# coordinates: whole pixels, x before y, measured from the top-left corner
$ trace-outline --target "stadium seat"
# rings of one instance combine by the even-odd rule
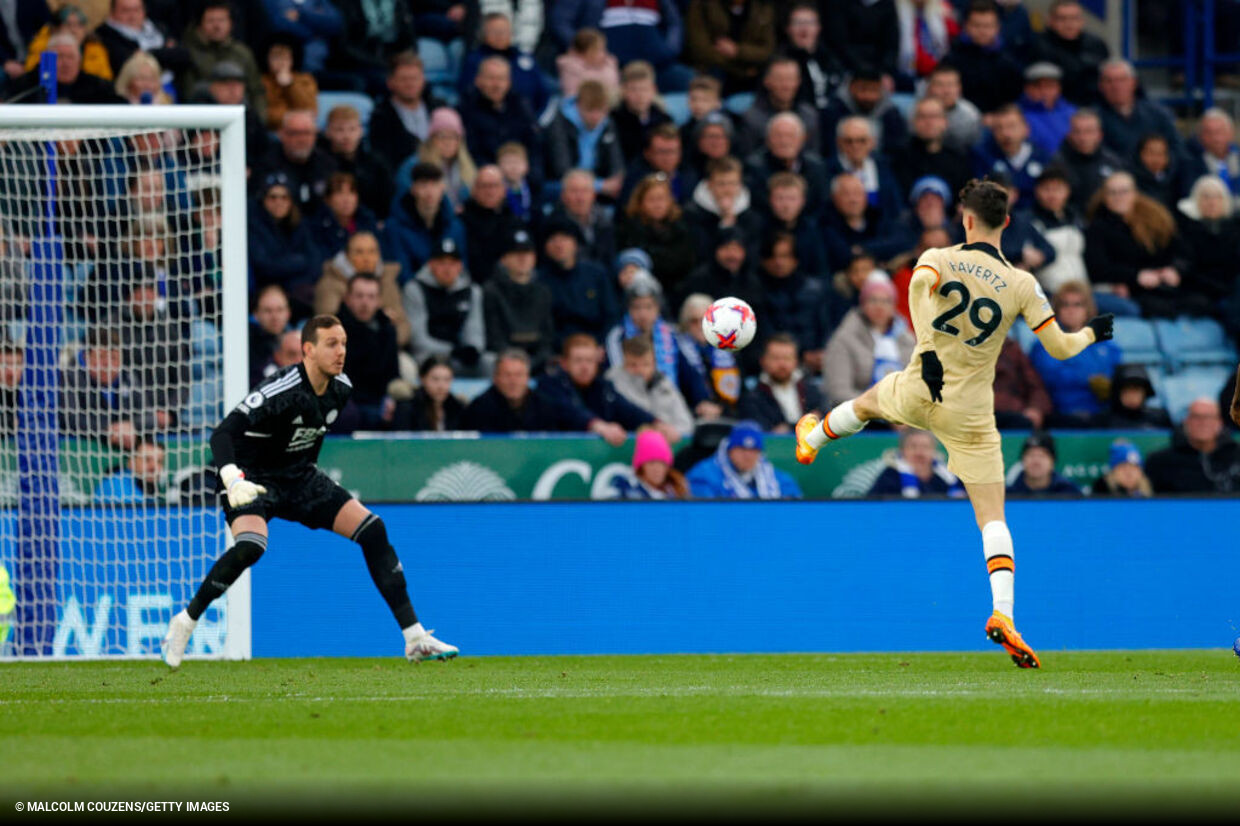
[[[486,391],[492,382],[488,379],[480,378],[468,378],[456,377],[453,381],[451,390],[453,394],[460,397],[467,402],[471,401],[482,393]]]
[[[351,106],[359,113],[364,132],[368,130],[368,124],[375,104],[371,98],[364,94],[358,92],[336,91],[320,91],[317,96],[317,115],[318,127],[320,131],[325,128],[328,115],[332,108],[341,105]]]
[[[454,84],[450,83],[432,85],[432,91],[435,96],[443,100],[446,105],[455,107],[459,101],[459,93]]]
[[[1161,380],[1165,408],[1175,424],[1179,424],[1185,417],[1189,403],[1202,396],[1216,401],[1224,385],[1230,377],[1231,371],[1228,367],[1214,366],[1196,366],[1187,368],[1181,372],[1167,376]]]
[[[434,86],[441,84],[453,84],[456,80],[456,75],[453,69],[452,60],[447,47],[439,41],[431,38],[418,38],[416,46],[417,53],[422,58],[426,82]]]
[[[688,94],[684,92],[662,94],[662,102],[664,109],[678,127],[683,125],[690,119],[691,115],[688,105]]]
[[[1147,366],[1164,365],[1166,360],[1160,348],[1155,326],[1151,321],[1135,317],[1116,317],[1114,321],[1114,340],[1121,350],[1124,362],[1139,364]]]
[[[755,94],[751,92],[741,92],[729,96],[723,102],[724,108],[735,114],[741,114],[748,110],[753,103],[755,98]]]
[[[1156,320],[1154,324],[1162,351],[1176,370],[1193,365],[1222,365],[1235,366],[1237,359],[1236,349],[1228,339],[1222,326],[1214,319],[1181,317],[1174,320]]]
[[[1009,336],[1017,341],[1023,352],[1027,355],[1031,350],[1037,338],[1029,326],[1024,322],[1023,318],[1018,318],[1014,323],[1009,332]]]

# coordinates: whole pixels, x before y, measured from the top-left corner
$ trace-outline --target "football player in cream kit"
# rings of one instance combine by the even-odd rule
[[[966,243],[947,248],[927,250],[919,259],[909,284],[909,304],[918,343],[905,370],[888,375],[857,398],[835,407],[825,419],[808,412],[796,425],[796,457],[808,465],[826,443],[860,432],[872,418],[931,431],[948,451],[948,468],[964,482],[980,528],[994,607],[985,627],[988,638],[1006,650],[1020,668],[1038,668],[1041,661],[1013,626],[1014,577],[1013,542],[1004,517],[1004,469],[1000,438],[994,419],[993,392],[995,364],[1007,333],[1018,315],[1023,317],[1053,358],[1069,359],[1093,343],[1112,338],[1112,315],[1097,316],[1078,332],[1065,334],[1056,321],[1048,299],[1032,274],[1012,266],[999,251],[1001,233],[1009,221],[1006,190],[995,182],[972,180],[960,192]]]

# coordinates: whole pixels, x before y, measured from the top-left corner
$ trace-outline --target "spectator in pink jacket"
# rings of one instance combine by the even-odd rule
[[[583,28],[577,32],[569,50],[556,58],[562,97],[569,98],[576,96],[581,83],[587,80],[596,80],[604,86],[613,101],[618,95],[620,79],[617,59],[607,51],[606,37],[596,28]]]

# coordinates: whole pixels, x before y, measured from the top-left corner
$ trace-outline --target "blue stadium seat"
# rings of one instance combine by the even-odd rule
[[[1022,318],[1018,318],[1014,323],[1009,332],[1009,336],[1017,341],[1023,352],[1027,355],[1031,350],[1034,344],[1037,339],[1036,335]]]
[[[1116,317],[1114,321],[1114,340],[1121,350],[1124,362],[1146,365],[1164,365],[1165,359],[1162,351],[1159,347],[1159,342],[1154,323],[1137,317]]]
[[[317,120],[320,131],[325,128],[328,115],[333,107],[340,105],[350,106],[356,110],[360,116],[363,130],[367,131],[371,114],[375,105],[373,99],[366,95],[358,92],[336,91],[320,91],[317,97]]]
[[[1165,406],[1173,421],[1178,424],[1182,421],[1191,402],[1200,397],[1216,400],[1231,374],[1230,368],[1218,366],[1196,366],[1187,368],[1181,372],[1165,377],[1162,381]]]
[[[491,383],[489,379],[479,378],[469,378],[455,377],[452,384],[451,392],[465,400],[466,402],[471,401],[479,395],[487,390]]]
[[[440,84],[450,84],[455,82],[456,76],[453,71],[452,60],[447,47],[439,41],[431,38],[417,38],[416,50],[423,62],[426,82],[434,86]]]
[[[453,83],[444,83],[432,85],[432,91],[435,96],[443,100],[446,105],[455,107],[459,100],[459,93]]]
[[[1237,360],[1236,349],[1227,337],[1222,326],[1214,319],[1181,317],[1174,320],[1159,320],[1154,322],[1161,349],[1175,369],[1197,365],[1226,365],[1234,367]]]
[[[728,96],[723,102],[724,108],[733,113],[737,114],[741,114],[750,108],[755,98],[755,94],[751,92],[741,92]]]
[[[1154,390],[1155,396],[1148,401],[1153,406],[1167,409],[1165,383],[1168,373],[1164,367],[1160,364],[1146,365],[1146,371]]]
[[[683,125],[690,119],[691,115],[688,105],[688,92],[676,92],[661,95],[664,109],[678,127]]]

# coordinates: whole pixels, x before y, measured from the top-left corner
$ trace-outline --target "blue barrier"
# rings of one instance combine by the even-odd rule
[[[981,630],[991,604],[978,532],[967,502],[808,502],[804,503],[548,503],[509,505],[394,505],[377,507],[401,556],[420,618],[469,655],[508,654],[946,650],[989,649]],[[1016,541],[1018,625],[1039,649],[1218,647],[1232,641],[1240,618],[1234,586],[1219,564],[1219,552],[1231,553],[1237,503],[1225,500],[1009,502],[1008,517]],[[398,629],[370,581],[357,546],[333,535],[277,521],[269,551],[254,570],[253,649],[255,656],[394,656],[400,652]]]

